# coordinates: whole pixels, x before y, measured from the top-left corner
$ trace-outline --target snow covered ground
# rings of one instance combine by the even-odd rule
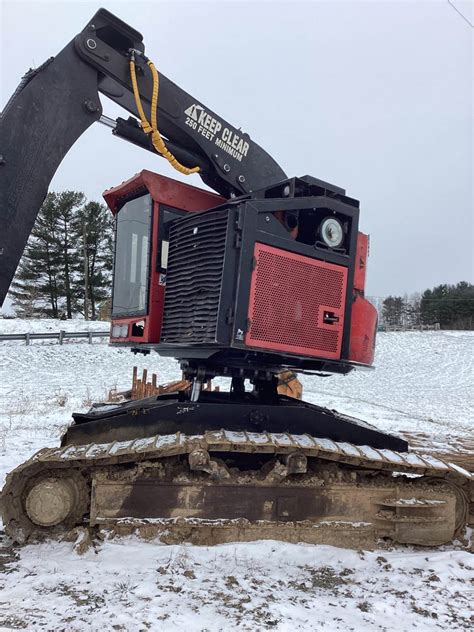
[[[268,542],[226,545],[211,548],[191,546],[166,546],[130,538],[102,543],[79,558],[68,543],[48,543],[22,548],[17,561],[0,569],[0,630],[21,628],[29,630],[246,630],[406,630],[469,629],[472,625],[474,559],[471,553],[453,546],[438,551],[407,548],[362,553],[329,547]],[[474,372],[474,334],[467,332],[379,333],[375,371],[325,378],[304,376],[305,399],[366,419],[386,431],[424,432],[435,438],[472,437],[474,414],[472,387]],[[92,401],[103,400],[110,388],[128,389],[133,365],[156,372],[161,383],[180,377],[177,362],[156,356],[136,357],[126,350],[109,347],[97,339],[93,343],[68,341],[62,346],[50,341],[35,341],[29,346],[16,342],[0,343],[0,487],[7,472],[42,447],[56,445],[73,411],[86,409]],[[0,320],[0,333],[39,331],[106,329],[105,323]]]
[[[68,630],[184,631],[272,630],[285,631],[398,631],[467,630],[471,611],[473,562],[465,552],[452,550],[439,552],[428,551],[354,552],[325,546],[293,545],[271,541],[221,546],[210,548],[190,546],[164,546],[129,538],[106,543],[80,557],[71,552],[71,545],[54,543],[26,547],[12,572],[1,575],[0,624],[30,630]]]

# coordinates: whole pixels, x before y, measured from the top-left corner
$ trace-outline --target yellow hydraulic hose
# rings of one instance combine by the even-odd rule
[[[144,132],[151,135],[153,145],[157,152],[167,159],[170,164],[177,170],[185,175],[189,175],[200,171],[200,167],[189,168],[181,164],[172,153],[168,150],[158,129],[157,122],[157,112],[159,88],[159,78],[158,73],[152,61],[147,62],[152,74],[153,82],[153,89],[151,103],[151,124],[147,119],[141,101],[136,74],[135,63],[133,55],[130,61],[130,73],[134,96],[141,123],[142,128]]]

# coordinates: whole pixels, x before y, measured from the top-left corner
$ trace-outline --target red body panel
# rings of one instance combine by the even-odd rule
[[[111,326],[111,342],[118,342],[155,343],[159,342],[163,317],[165,282],[155,264],[159,246],[158,242],[159,228],[159,205],[164,204],[184,211],[195,212],[210,209],[222,203],[225,199],[220,196],[151,172],[144,170],[118,186],[107,190],[104,194],[104,198],[112,212],[116,214],[126,200],[136,195],[150,193],[153,200],[152,247],[152,264],[150,268],[150,279],[148,307],[148,315],[142,316],[113,319]],[[119,325],[128,325],[128,336],[116,337],[112,336],[113,327]],[[135,336],[131,334],[133,324],[143,324],[143,334]]]
[[[142,170],[132,178],[115,187],[109,189],[104,192],[103,196],[111,211],[115,214],[120,207],[122,199],[128,196],[132,196],[135,191],[139,194],[146,189],[150,193],[153,200],[186,211],[198,211],[210,209],[222,203],[224,198],[214,193],[205,191],[198,188],[146,170]]]
[[[368,365],[372,365],[374,360],[375,343],[378,317],[376,308],[371,303],[361,296],[357,296],[352,304],[351,317],[349,361]]]
[[[245,342],[248,346],[330,359],[340,359],[343,333],[345,300],[347,280],[347,268],[282,250],[256,242],[254,256],[257,264],[252,275],[248,318],[250,322],[250,327],[246,335]],[[336,322],[324,322],[325,313],[332,314]]]
[[[375,343],[378,317],[376,308],[368,301],[364,297],[369,240],[368,235],[359,232],[358,235],[354,279],[354,297],[351,310],[351,320],[349,354],[350,361],[368,365],[372,365],[374,360]]]

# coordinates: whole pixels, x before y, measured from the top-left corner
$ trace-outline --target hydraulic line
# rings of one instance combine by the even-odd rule
[[[146,60],[151,72],[153,81],[153,87],[151,103],[151,123],[147,120],[141,101],[136,74],[135,59],[135,51],[131,49],[130,66],[130,73],[135,101],[140,118],[141,125],[143,130],[146,134],[150,134],[154,148],[179,172],[188,175],[200,172],[200,167],[189,168],[181,164],[172,153],[168,150],[162,137],[158,129],[157,120],[157,112],[159,89],[159,78],[158,73],[152,61]]]

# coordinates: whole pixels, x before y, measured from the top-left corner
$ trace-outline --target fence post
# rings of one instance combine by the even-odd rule
[[[25,335],[26,345],[29,345],[30,343],[30,334],[28,331]]]
[[[92,344],[92,332],[90,331],[89,330],[88,335],[89,344]]]
[[[59,333],[59,344],[61,345],[63,344],[63,340],[65,331],[64,330],[60,330]]]

